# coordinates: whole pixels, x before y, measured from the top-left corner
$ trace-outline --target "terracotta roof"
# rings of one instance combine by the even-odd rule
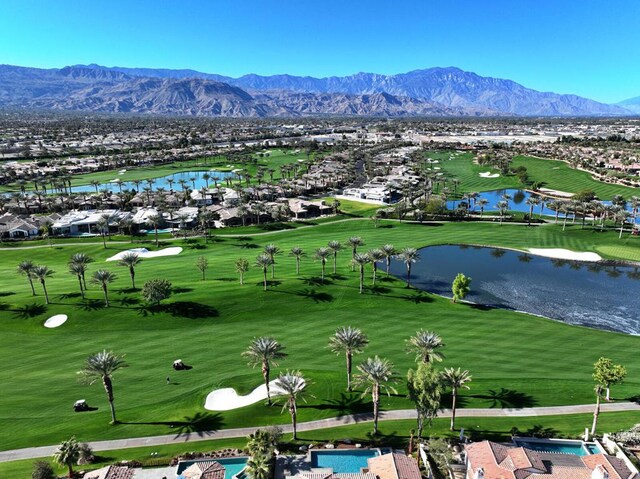
[[[225,469],[223,465],[216,461],[200,461],[196,462],[182,472],[182,476],[186,479],[224,479],[225,475]]]
[[[129,468],[125,466],[119,466],[112,465],[86,473],[84,476],[84,479],[132,479],[134,475],[134,470]]]
[[[416,460],[409,456],[403,454],[393,453],[383,455],[368,459],[368,464],[370,472],[374,473],[380,479],[421,479],[421,474]]]

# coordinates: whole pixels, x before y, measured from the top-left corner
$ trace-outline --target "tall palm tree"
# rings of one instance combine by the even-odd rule
[[[359,269],[359,293],[361,294],[363,293],[364,277],[364,269],[366,264],[370,263],[370,258],[367,254],[363,253],[356,253],[352,260],[352,264],[355,269],[355,265],[358,265]]]
[[[162,221],[162,217],[158,214],[154,214],[149,216],[146,220],[146,224],[154,228],[155,234],[155,244],[157,248],[159,246],[158,233],[158,228]]]
[[[240,276],[240,285],[243,285],[244,279],[244,275],[249,269],[249,263],[247,259],[245,258],[239,258],[235,261],[235,265],[236,271]]]
[[[452,410],[450,426],[450,430],[454,431],[455,423],[457,393],[460,388],[471,389],[466,383],[471,382],[472,378],[468,370],[461,370],[461,368],[453,369],[455,368],[445,368],[442,374],[442,377],[444,384],[452,389]]]
[[[100,285],[103,291],[105,302],[105,306],[109,308],[108,289],[108,284],[112,283],[116,279],[116,275],[110,271],[101,269],[94,272],[92,276],[92,282]]]
[[[359,329],[350,326],[338,328],[330,339],[328,347],[333,352],[338,355],[344,353],[346,357],[347,381],[347,389],[350,393],[352,389],[351,379],[352,369],[352,362],[353,354],[357,354],[362,353],[364,349],[368,344],[369,340],[366,334]]]
[[[372,249],[367,253],[369,257],[372,264],[372,284],[375,286],[377,271],[377,263],[385,258],[385,253],[380,249]]]
[[[49,300],[48,293],[46,286],[46,279],[53,275],[54,271],[43,265],[38,265],[33,267],[33,276],[39,280],[42,286],[45,297],[46,304],[49,304]]]
[[[440,336],[435,333],[421,329],[417,331],[415,335],[410,338],[406,341],[406,349],[407,353],[416,353],[416,362],[421,361],[425,363],[429,363],[435,361],[442,361],[445,356],[440,350],[444,345]]]
[[[300,269],[300,263],[301,259],[305,254],[302,248],[298,246],[295,246],[291,248],[290,252],[290,256],[294,256],[296,263],[296,275],[299,275]]]
[[[109,217],[108,215],[104,215],[97,221],[96,225],[98,228],[102,237],[103,241],[103,245],[106,250],[106,234],[108,233],[109,223]]]
[[[23,260],[25,261],[20,262],[17,268],[17,272],[22,275],[26,276],[29,282],[31,289],[33,297],[36,295],[35,289],[33,283],[33,273],[35,266],[33,262],[28,260]]]
[[[380,394],[382,390],[388,394],[397,392],[389,383],[397,381],[393,368],[393,364],[389,361],[376,356],[373,358],[369,358],[364,362],[357,366],[359,373],[354,376],[354,384],[358,386],[366,386],[363,392],[363,396],[370,394],[374,405],[374,434],[378,434],[378,422],[379,416]]]
[[[325,267],[327,259],[331,253],[331,249],[327,247],[319,247],[315,252],[315,256],[321,263],[321,282],[324,282]]]
[[[128,367],[122,355],[118,355],[111,351],[103,350],[104,351],[90,355],[87,359],[83,368],[78,373],[81,381],[86,384],[91,385],[100,380],[104,387],[110,407],[112,424],[117,422],[114,404],[113,386],[112,377],[115,372],[124,367]]]
[[[271,405],[270,387],[269,380],[271,365],[278,367],[278,361],[288,356],[284,351],[284,347],[276,339],[269,337],[259,337],[253,339],[247,350],[241,354],[248,359],[248,364],[253,367],[260,366],[267,391],[267,404]]]
[[[135,266],[139,264],[142,260],[137,253],[131,252],[126,252],[120,259],[118,262],[118,265],[128,268],[130,276],[132,283],[132,288],[135,289]]]
[[[267,272],[270,265],[272,267],[273,261],[269,255],[265,253],[262,253],[257,256],[255,265],[261,268],[263,272],[263,277],[264,291],[268,290],[267,289]]]
[[[593,419],[591,431],[591,437],[595,434],[597,426],[598,416],[599,418],[601,400],[604,389],[602,385],[598,384],[594,387],[594,391],[596,395],[596,402],[594,411],[593,415]]]
[[[85,275],[87,265],[95,261],[90,256],[84,253],[74,253],[71,257],[68,264],[75,263],[81,264],[85,266],[85,272],[82,273],[82,277],[83,285],[84,289],[87,290]]]
[[[343,248],[342,244],[338,241],[334,240],[328,242],[328,246],[333,253],[333,273],[335,276],[336,272],[337,256],[339,251]]]
[[[271,476],[271,464],[272,462],[271,457],[265,454],[261,453],[259,454],[254,454],[250,457],[248,459],[246,463],[245,470],[251,479],[269,479]]]
[[[415,248],[408,247],[401,250],[401,252],[395,257],[404,262],[406,268],[407,274],[407,283],[406,287],[409,288],[411,285],[411,273],[412,265],[420,259],[420,255]]]
[[[353,262],[355,258],[357,251],[357,247],[365,245],[364,240],[360,237],[351,237],[347,240],[347,244],[352,248],[352,271],[355,271],[355,265]]]
[[[264,247],[264,254],[268,255],[271,261],[271,279],[275,278],[275,256],[281,254],[281,250],[275,244],[269,244]]]
[[[283,407],[288,409],[292,419],[293,435],[292,439],[297,440],[297,400],[307,386],[305,379],[300,371],[288,371],[284,373],[281,373],[275,383],[275,387],[281,391],[286,398],[286,401]]]
[[[68,440],[66,440],[61,443],[53,454],[54,461],[60,466],[68,468],[68,476],[70,479],[73,475],[73,465],[77,463],[80,456],[81,448],[74,435]]]
[[[397,252],[395,248],[392,244],[384,244],[380,249],[384,255],[384,257],[386,264],[386,276],[388,277],[390,273],[390,269],[391,259],[395,256]]]
[[[70,273],[77,276],[78,281],[82,299],[86,298],[85,297],[85,292],[83,284],[83,276],[86,272],[87,266],[82,263],[71,262],[68,264],[69,272]]]

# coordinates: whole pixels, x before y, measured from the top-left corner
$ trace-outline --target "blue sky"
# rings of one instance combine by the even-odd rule
[[[346,75],[362,71],[389,74],[436,66],[455,66],[486,76],[508,78],[538,90],[577,94],[605,102],[614,102],[640,95],[640,0],[415,0],[371,1],[183,0],[0,0],[0,63],[40,67],[59,67],[83,62],[111,66],[186,68],[234,76],[255,72],[264,75],[282,73],[317,76]]]

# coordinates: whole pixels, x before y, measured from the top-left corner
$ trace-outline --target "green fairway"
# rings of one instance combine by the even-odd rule
[[[542,187],[567,192],[574,193],[584,190],[593,190],[601,200],[609,200],[615,195],[621,195],[627,199],[634,195],[640,195],[640,189],[606,183],[594,180],[588,172],[570,168],[564,161],[542,159],[526,156],[516,156],[510,167],[526,166],[530,183],[538,182]],[[510,188],[523,188],[524,186],[516,176],[500,176],[496,178],[483,178],[478,175],[484,172],[496,173],[500,172],[485,166],[481,166],[473,162],[473,153],[428,152],[428,156],[439,161],[435,166],[440,167],[448,179],[456,178],[461,182],[457,189],[458,193],[471,192],[477,192]],[[454,156],[452,160],[448,160],[450,156]]]
[[[596,251],[609,258],[640,259],[640,238],[627,236],[619,241],[615,232],[602,233],[571,227],[564,233],[555,225],[536,227],[488,224],[419,225],[382,221],[377,229],[369,219],[355,219],[286,231],[239,237],[219,237],[207,246],[200,240],[166,242],[186,249],[178,256],[145,260],[137,267],[137,285],[153,277],[172,280],[177,293],[160,309],[150,309],[140,302],[140,292],[131,290],[127,269],[103,261],[130,244],[81,244],[77,246],[0,251],[0,328],[0,349],[6,365],[0,370],[0,429],[17,433],[1,435],[0,449],[53,444],[73,434],[87,440],[166,434],[188,429],[210,429],[288,422],[280,406],[268,408],[261,404],[223,413],[208,413],[202,408],[206,394],[217,387],[236,387],[243,395],[262,383],[260,370],[248,368],[241,354],[253,336],[271,334],[284,344],[290,357],[281,362],[281,369],[300,369],[312,381],[307,403],[300,406],[300,421],[371,410],[370,400],[345,391],[343,358],[332,355],[326,348],[328,338],[337,326],[352,325],[364,329],[372,342],[357,362],[374,353],[393,360],[401,377],[414,362],[404,351],[404,341],[420,327],[438,332],[446,344],[444,366],[462,366],[473,373],[472,389],[463,393],[460,404],[470,407],[509,407],[590,403],[593,399],[592,363],[603,354],[628,366],[628,381],[612,390],[617,399],[636,395],[640,382],[639,337],[581,328],[506,310],[476,308],[405,288],[403,282],[388,279],[358,295],[358,276],[348,265],[350,251],[342,251],[338,258],[338,275],[319,283],[320,263],[312,260],[314,249],[334,239],[344,241],[355,234],[363,237],[368,248],[392,242],[398,247],[450,243],[501,245],[508,247],[558,247],[581,251]],[[108,405],[101,385],[82,386],[75,377],[87,355],[106,348],[125,355],[130,367],[118,372],[114,379],[116,406],[121,424],[109,426]],[[104,308],[100,290],[93,284],[84,302],[79,297],[77,280],[66,271],[66,260],[80,250],[96,258],[89,271],[104,267],[120,275],[111,286],[111,308]],[[277,258],[276,277],[268,291],[262,292],[261,271],[253,267],[240,287],[233,263],[241,255],[252,263],[264,245],[274,241],[285,253]],[[45,307],[40,285],[36,284],[37,297],[32,298],[26,279],[15,274],[15,267],[23,258],[47,265],[57,272],[47,283],[53,304]],[[383,399],[383,408],[410,408],[403,382],[398,383],[399,394]],[[286,254],[295,244],[303,247],[309,256],[303,259],[300,278],[295,277],[295,260]],[[57,313],[70,315],[64,326],[50,330],[41,327],[45,319]],[[200,281],[194,262],[202,254],[210,261],[207,281]],[[73,401],[83,398],[98,411],[73,413]],[[170,364],[179,357],[194,369],[174,373]]]

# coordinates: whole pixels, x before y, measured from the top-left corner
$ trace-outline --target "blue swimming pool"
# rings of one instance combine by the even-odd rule
[[[567,454],[571,454],[579,456],[584,456],[593,454],[597,454],[601,452],[595,443],[584,443],[581,441],[538,441],[514,439],[514,441],[518,446],[537,451],[550,453]]]
[[[349,449],[347,450],[311,451],[311,466],[314,468],[329,468],[333,469],[334,473],[359,473],[362,468],[368,467],[367,459],[380,455],[379,449]]]
[[[221,464],[225,467],[225,479],[232,479],[237,474],[243,470],[246,465],[248,457],[233,457],[231,458],[199,459],[198,460],[180,461],[176,473],[179,479],[183,471],[195,463],[199,462],[215,460],[217,462]]]

